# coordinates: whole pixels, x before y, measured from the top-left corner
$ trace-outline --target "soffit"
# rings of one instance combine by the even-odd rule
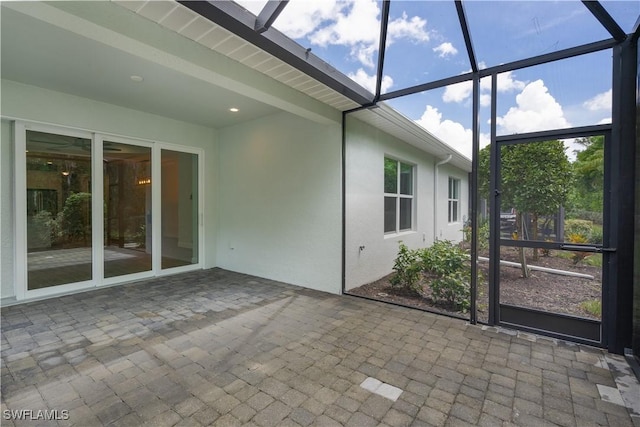
[[[383,102],[380,102],[377,107],[366,109],[351,113],[348,117],[353,117],[405,142],[423,151],[433,155],[440,160],[445,159],[451,154],[452,157],[449,163],[463,170],[471,171],[471,160],[424,129]]]
[[[111,0],[116,3],[160,25],[230,58],[252,69],[262,73],[286,85],[326,104],[340,111],[344,111],[359,107],[357,103],[298,70],[285,62],[262,50],[222,27],[207,20],[179,3],[170,0],[132,1]]]

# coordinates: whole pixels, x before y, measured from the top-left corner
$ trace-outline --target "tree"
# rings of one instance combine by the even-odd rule
[[[574,208],[592,212],[602,212],[603,208],[604,182],[604,136],[596,136],[594,137],[577,139],[575,142],[582,145],[584,149],[576,152],[576,160],[573,164],[575,179],[575,189],[573,197]]]
[[[565,153],[564,144],[558,140],[551,140],[531,143],[508,145],[503,146],[500,153],[501,159],[501,208],[514,208],[516,212],[516,226],[519,233],[523,231],[523,214],[528,213],[532,215],[533,229],[533,239],[538,240],[538,217],[556,213],[567,201],[573,180],[573,171],[570,163]],[[481,150],[479,159],[480,187],[481,194],[488,195],[489,191],[489,168],[490,146]],[[523,268],[523,276],[527,278],[529,274],[523,248],[520,248],[520,257]],[[537,250],[534,250],[534,259],[537,259]]]

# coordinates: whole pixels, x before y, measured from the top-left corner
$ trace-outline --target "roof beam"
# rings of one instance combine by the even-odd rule
[[[263,8],[257,18],[254,26],[254,30],[259,33],[262,33],[268,30],[277,18],[287,5],[289,0],[268,0],[268,1]]]
[[[613,38],[620,42],[625,40],[628,37],[624,31],[611,16],[601,4],[599,1],[587,0],[582,0],[582,2],[585,6],[604,27],[611,34]]]
[[[472,42],[467,19],[464,11],[464,7],[461,0],[456,0],[455,4],[463,35],[471,66],[473,72],[478,72],[478,66]]]
[[[386,43],[388,23],[390,8],[390,0],[383,0],[381,16],[381,21],[379,43],[378,61],[377,70],[376,89],[374,103],[380,98],[383,75],[384,60],[386,48]]]
[[[255,31],[255,16],[245,10],[236,3],[229,1],[177,1],[181,4],[208,20],[224,28],[288,64],[355,102],[361,105],[372,103],[373,95],[369,92],[330,65],[311,53],[311,49],[306,49],[276,30],[259,33]]]

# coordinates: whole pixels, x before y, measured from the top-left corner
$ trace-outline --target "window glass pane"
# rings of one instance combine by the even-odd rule
[[[407,195],[413,195],[413,167],[404,163],[400,163],[401,172],[400,179],[400,193]]]
[[[458,199],[459,197],[458,192],[459,194],[459,180],[454,179],[450,179],[451,187],[451,198],[454,199]]]
[[[92,279],[91,164],[92,143],[89,139],[40,132],[26,131],[27,227],[27,245],[28,289],[31,290]]]
[[[106,141],[103,146],[104,206],[104,278],[152,270],[151,260],[151,148]]]
[[[162,226],[162,269],[198,263],[198,158],[196,154],[185,153],[168,150],[162,150],[161,158],[162,170],[162,193],[161,198]]]
[[[384,232],[392,232],[396,231],[396,197],[384,197]]]
[[[458,220],[458,202],[459,201],[455,200],[451,202],[451,222],[457,222]]]
[[[408,230],[412,228],[412,199],[406,198],[400,198],[400,230]]]
[[[398,162],[391,159],[385,158],[384,171],[384,193],[397,193],[397,174]]]

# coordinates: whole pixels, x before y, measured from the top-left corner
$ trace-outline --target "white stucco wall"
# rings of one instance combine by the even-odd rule
[[[220,129],[220,163],[218,168],[220,185],[218,243],[218,265],[223,268],[334,293],[341,292],[341,130],[339,124],[331,125],[318,124],[283,112],[229,128]]]
[[[217,172],[215,167],[205,167],[217,163],[218,153],[218,139],[217,130],[96,101],[2,79],[1,113],[6,117],[89,130],[99,132],[199,148],[203,150],[205,163],[203,179],[204,190],[204,242],[205,252],[202,261],[205,268],[216,267],[215,247],[216,237],[216,215]],[[13,162],[13,155],[11,151],[12,142],[6,138],[8,128],[3,122],[2,131],[2,181],[2,219],[1,223],[2,249],[2,298],[13,296],[13,272],[6,267],[5,259],[13,250],[13,241],[6,243],[13,232],[12,219],[5,213],[13,211],[13,203],[5,187],[14,185],[5,179],[9,169],[4,167],[4,162]]]
[[[346,133],[346,290],[374,281],[391,273],[400,240],[410,248],[427,247],[434,241],[434,176],[435,163],[441,161],[427,153],[356,119],[347,117]],[[415,165],[414,224],[413,230],[395,234],[384,234],[384,161],[385,155]],[[462,204],[461,215],[466,215],[467,173],[449,165],[439,165],[437,214],[438,220],[435,230],[438,239],[460,240],[462,224],[447,224],[447,204],[448,176],[454,176],[461,179]]]
[[[469,211],[468,172],[459,169],[448,164],[445,164],[438,167],[438,199],[442,201],[437,205],[437,213],[436,238],[442,240],[449,240],[455,242],[460,242],[463,238],[463,229],[464,221],[469,218]],[[455,178],[460,180],[460,186],[459,203],[460,205],[458,222],[448,223],[448,185],[449,177]]]

